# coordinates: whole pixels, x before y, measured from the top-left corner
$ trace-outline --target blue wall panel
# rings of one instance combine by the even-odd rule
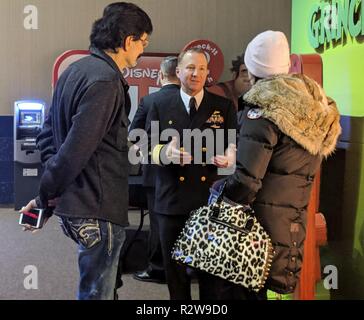
[[[0,116],[0,204],[10,204],[14,202],[14,177],[13,173],[14,169],[13,162],[13,116]]]

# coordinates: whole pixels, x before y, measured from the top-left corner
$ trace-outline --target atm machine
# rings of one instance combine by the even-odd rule
[[[36,147],[36,138],[43,126],[45,111],[45,103],[40,101],[16,101],[14,104],[14,194],[15,211],[18,210],[25,205],[38,194],[39,181],[42,174],[42,168],[40,154]]]

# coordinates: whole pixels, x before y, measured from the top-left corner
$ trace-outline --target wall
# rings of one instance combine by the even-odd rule
[[[333,299],[364,299],[364,293],[364,121],[364,95],[362,77],[364,70],[363,54],[364,50],[363,36],[364,32],[364,0],[334,0],[330,1],[322,0],[292,0],[292,51],[303,53],[320,53],[323,59],[324,71],[323,79],[325,92],[336,101],[342,116],[341,121],[343,129],[336,154],[323,163],[323,169],[321,195],[321,211],[325,214],[328,226],[329,246],[324,250],[327,254],[324,263],[335,265],[338,269],[338,288],[330,292]],[[324,10],[332,3],[339,15],[334,15],[331,20],[337,25],[324,24],[328,18]],[[317,41],[321,42],[321,46],[315,48],[313,44]]]
[[[51,93],[50,83],[52,66],[56,57],[66,50],[73,49],[83,49],[88,47],[88,39],[93,21],[100,16],[103,8],[112,0],[0,0],[0,38],[3,44],[3,48],[0,52],[0,67],[1,71],[0,84],[0,115],[11,114],[13,101],[24,98],[40,98],[49,102]],[[267,28],[280,29],[290,35],[291,8],[289,0],[261,0],[254,2],[250,0],[229,0],[225,1],[211,0],[141,0],[133,2],[140,5],[151,16],[154,26],[154,30],[148,52],[179,52],[185,44],[196,38],[207,38],[217,43],[225,53],[226,70],[224,77],[229,77],[228,69],[232,58],[241,53],[249,40],[257,33]],[[23,21],[26,16],[23,12],[24,7],[29,4],[35,5],[38,9],[39,29],[28,31],[23,28]]]
[[[43,100],[49,105],[51,97],[51,74],[53,64],[57,56],[69,49],[83,49],[88,48],[88,39],[93,21],[100,16],[104,7],[113,1],[101,0],[0,0],[0,38],[3,45],[0,51],[0,117],[6,115],[12,115],[14,101],[24,99],[38,99]],[[291,23],[291,0],[261,0],[257,1],[245,0],[137,0],[133,2],[142,7],[152,18],[154,29],[147,52],[178,52],[190,41],[196,39],[208,39],[213,41],[221,47],[225,57],[225,71],[221,80],[226,80],[230,78],[229,70],[232,59],[242,52],[248,42],[258,33],[267,29],[283,30],[289,38]],[[38,10],[38,30],[25,30],[23,23],[27,15],[23,12],[25,7],[30,4],[35,6]],[[11,136],[12,128],[8,126],[6,135]],[[6,153],[9,158],[8,150],[1,147],[0,152]],[[0,182],[6,178],[0,173]],[[0,155],[0,159],[6,155]]]

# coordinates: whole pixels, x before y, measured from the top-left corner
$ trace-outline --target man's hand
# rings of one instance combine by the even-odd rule
[[[191,164],[192,160],[192,157],[190,153],[184,151],[183,148],[178,149],[177,146],[177,138],[173,137],[171,142],[167,145],[166,150],[166,154],[168,159],[174,164],[178,164],[182,165]]]
[[[236,159],[236,155],[237,149],[235,144],[230,144],[226,150],[224,156],[220,155],[218,155],[212,158],[211,161],[216,167],[221,168],[227,168],[232,167],[235,163]]]
[[[34,208],[37,208],[37,205],[35,199],[32,199],[24,208],[23,206],[19,212],[22,213],[28,212],[30,210]],[[33,228],[35,227],[29,225],[25,225],[22,229],[24,231],[29,231],[33,234],[39,231],[39,229]],[[55,200],[49,200],[48,202],[48,206],[53,207],[55,206]],[[49,218],[50,217],[46,217],[45,216],[43,225],[45,225]]]

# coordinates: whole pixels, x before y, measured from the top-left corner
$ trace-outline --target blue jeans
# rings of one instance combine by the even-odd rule
[[[75,241],[78,245],[78,257],[80,277],[79,288],[77,298],[79,300],[112,300],[114,297],[114,292],[120,252],[126,238],[125,229],[118,225],[108,222],[96,219],[74,218],[60,217],[60,224],[65,235]]]

